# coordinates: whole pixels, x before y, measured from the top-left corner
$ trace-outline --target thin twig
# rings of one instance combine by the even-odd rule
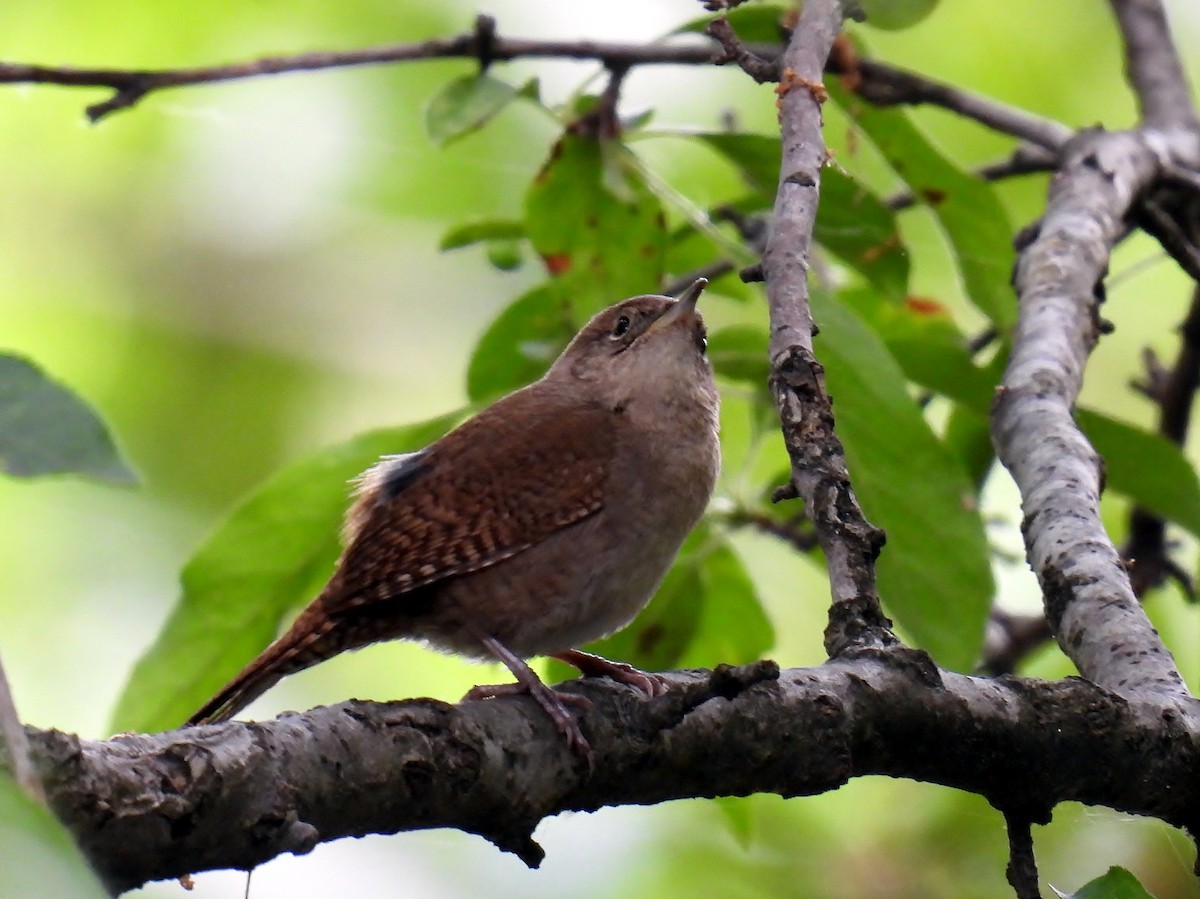
[[[1159,0],[1110,0],[1124,42],[1127,76],[1137,96],[1143,123],[1153,127],[1177,126],[1193,130],[1200,128],[1185,73],[1175,49],[1164,10]]]
[[[883,63],[858,57],[846,43],[839,45],[841,51],[831,56],[829,71],[843,76],[845,86],[876,106],[932,104],[975,120],[993,129],[1019,138],[1027,142],[1055,152],[1059,151],[1074,132],[1068,126],[986,97]]]
[[[583,40],[575,41],[550,41],[503,38],[491,32],[486,44],[486,54],[481,54],[480,29],[469,33],[415,43],[389,45],[343,52],[316,52],[263,58],[224,65],[188,68],[144,70],[72,68],[0,62],[0,83],[34,83],[76,87],[108,87],[116,92],[107,100],[87,107],[88,116],[93,123],[118,110],[131,107],[148,94],[170,88],[237,80],[277,74],[447,58],[481,58],[481,63],[526,58],[562,58],[599,61],[611,69],[641,65],[668,64],[712,64],[721,51],[710,41],[638,44]]]
[[[711,282],[733,271],[736,267],[735,263],[726,259],[718,259],[691,271],[667,283],[663,289],[664,295],[675,296],[691,285],[699,278],[703,278]]]
[[[29,744],[26,733],[20,721],[11,692],[2,661],[0,661],[0,751],[6,754],[13,778],[29,797],[40,803],[45,803],[45,795],[42,783],[31,761]]]
[[[1181,344],[1174,364],[1169,371],[1164,370],[1151,353],[1146,356],[1147,378],[1143,391],[1154,400],[1159,409],[1158,432],[1180,447],[1186,442],[1196,392],[1200,385],[1200,285],[1194,289],[1189,310],[1180,328]],[[1130,577],[1135,591],[1139,596],[1171,579],[1177,581],[1188,596],[1194,596],[1195,588],[1191,576],[1170,557],[1166,534],[1166,523],[1161,517],[1141,507],[1135,507],[1130,514],[1130,534],[1121,554],[1131,562]]]
[[[717,40],[723,48],[723,53],[714,61],[718,64],[735,63],[757,82],[762,83],[778,81],[780,76],[779,60],[775,58],[766,58],[751,51],[743,44],[726,18],[722,16],[716,19],[707,26],[706,33]]]
[[[1006,876],[1018,899],[1040,899],[1041,895],[1031,832],[1031,822],[1006,811],[1005,816],[1009,845],[1009,860],[1006,870]]]
[[[789,521],[781,521],[765,513],[752,509],[739,507],[725,517],[729,524],[736,527],[749,526],[775,537],[788,544],[801,553],[807,553],[820,546],[814,529],[801,527],[805,517],[803,513]]]
[[[975,170],[975,174],[984,181],[993,182],[1021,175],[1052,171],[1057,163],[1056,155],[1043,148],[1027,144],[1019,147],[1008,158],[982,166]],[[921,200],[910,190],[904,189],[883,201],[888,208],[897,211],[912,207]]]

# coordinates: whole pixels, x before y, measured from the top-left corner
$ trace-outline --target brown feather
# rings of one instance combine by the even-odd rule
[[[531,547],[555,531],[585,519],[603,509],[603,491],[613,453],[614,411],[564,396],[562,402],[550,402],[544,385],[536,397],[526,389],[510,395],[434,443],[419,460],[421,470],[393,496],[380,483],[362,495],[350,513],[352,537],[339,565],[339,574],[321,601],[330,616],[367,604],[390,601],[421,587],[490,567]]]

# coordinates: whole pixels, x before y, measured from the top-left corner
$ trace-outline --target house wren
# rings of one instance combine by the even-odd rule
[[[505,397],[419,452],[384,459],[362,476],[345,527],[345,550],[329,583],[287,631],[196,713],[187,724],[227,720],[285,676],[342,653],[382,640],[410,638],[465,655],[502,661],[517,679],[515,684],[473,688],[467,699],[529,692],[577,752],[588,754],[588,744],[566,704],[580,699],[547,687],[523,659],[551,655],[591,675],[608,675],[653,696],[663,690],[660,678],[571,648],[623,628],[645,606],[708,502],[719,470],[718,397],[706,352],[706,331],[695,306],[706,281],[700,278],[676,300],[655,295],[632,297],[606,309],[589,321],[540,380]]]

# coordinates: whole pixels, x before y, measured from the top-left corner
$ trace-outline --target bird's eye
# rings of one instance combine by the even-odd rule
[[[619,337],[623,335],[628,331],[631,324],[630,318],[623,314],[618,320],[615,325],[612,332],[612,337]]]

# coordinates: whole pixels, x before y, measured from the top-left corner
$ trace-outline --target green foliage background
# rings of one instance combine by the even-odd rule
[[[474,66],[451,61],[301,75],[165,93],[89,128],[81,109],[105,93],[45,88],[0,89],[0,349],[24,354],[86,398],[105,417],[143,486],[124,490],[71,479],[0,480],[0,647],[23,717],[34,724],[104,737],[121,687],[177,601],[180,571],[237,502],[283,467],[370,430],[434,419],[485,395],[490,375],[467,374],[471,350],[498,314],[543,280],[535,258],[507,274],[492,268],[478,247],[438,252],[443,233],[473,218],[520,219],[528,185],[559,135],[559,125],[529,104],[513,103],[480,133],[438,148],[422,124],[431,97]],[[785,802],[773,797],[616,810],[548,821],[539,833],[549,855],[540,873],[462,833],[415,834],[325,846],[303,859],[283,858],[255,872],[251,895],[383,894],[525,896],[1006,896],[1002,821],[982,800],[924,784],[858,780],[832,795]],[[0,7],[0,59],[114,67],[171,67],[309,50],[415,40],[467,30],[475,6],[402,2],[117,3],[49,0]],[[1108,8],[1092,0],[948,2],[910,32],[857,31],[879,56],[1078,125],[1128,123],[1133,115]],[[1167,262],[1140,268],[1158,250],[1138,238],[1118,250],[1106,314],[1118,324],[1090,366],[1084,403],[1126,422],[1152,427],[1152,410],[1127,389],[1143,345],[1171,358],[1189,287]],[[1160,897],[1197,895],[1187,844],[1165,825],[1065,807],[1037,837],[1043,877],[1068,890],[1122,863]],[[385,699],[427,694],[449,700],[504,673],[397,643],[345,656],[286,681],[253,708],[259,715],[357,696]],[[650,131],[682,126],[716,131],[727,107],[745,130],[768,134],[776,127],[772,93],[736,72],[651,68],[630,75],[622,112],[655,109]],[[733,534],[775,632],[772,655],[785,665],[819,664],[827,591],[817,564],[758,534]],[[649,40],[698,15],[694,2],[526,3],[489,3],[503,34]],[[911,268],[909,294],[942,302],[969,333],[996,300],[965,295],[941,230],[957,226],[920,208],[900,216]],[[740,195],[738,168],[698,141],[660,135],[635,143],[649,171],[702,209]],[[725,395],[725,498],[748,499],[771,480],[747,387],[739,381]],[[934,110],[911,116],[956,163],[967,168],[1007,153],[1012,143]],[[1197,685],[1196,612],[1166,589],[1149,606],[1191,685]],[[830,106],[827,131],[840,165],[884,195],[900,184],[863,140],[851,147],[846,117]],[[596,68],[566,63],[514,63],[494,71],[514,86],[537,74],[544,98],[562,103]],[[993,545],[1021,554],[1012,489],[1001,475],[983,496]],[[733,286],[704,305],[717,355],[721,330],[761,323],[760,309]],[[1042,204],[1044,177],[1004,184],[997,191],[1014,226],[1033,220]],[[1036,602],[1036,586],[1020,560],[995,565],[1002,600],[1020,608]],[[1170,5],[1192,78],[1200,83],[1200,18],[1186,1]],[[240,874],[200,875],[193,897],[241,895]],[[887,345],[911,379],[938,389],[938,371],[915,373],[896,328]],[[707,579],[745,596],[725,548]],[[1071,668],[1050,648],[1031,663],[1031,672],[1060,677]],[[1105,513],[1120,540],[1124,500],[1107,497]],[[676,575],[677,592],[705,582],[691,570]],[[183,895],[170,882],[146,888],[146,896]],[[706,604],[696,627],[726,626]],[[854,313],[866,320],[887,312],[861,304]],[[729,660],[686,655],[689,665]],[[1182,556],[1195,569],[1191,537]]]

